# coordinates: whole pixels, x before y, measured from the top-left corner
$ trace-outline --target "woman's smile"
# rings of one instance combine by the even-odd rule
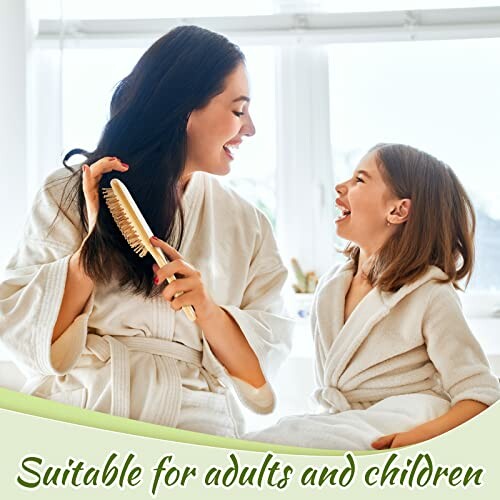
[[[223,147],[223,149],[227,156],[228,156],[230,160],[234,160],[234,150],[239,148],[239,144],[240,145],[242,141],[240,139],[239,141],[235,141],[226,143]]]
[[[243,62],[226,78],[224,91],[212,98],[206,106],[196,109],[190,114],[187,128],[188,142],[188,151],[186,165],[186,174],[198,170],[218,175],[226,175],[230,170],[230,163],[235,157],[235,151],[241,143],[244,136],[249,137],[255,135],[255,129],[249,110],[250,97],[248,78]]]

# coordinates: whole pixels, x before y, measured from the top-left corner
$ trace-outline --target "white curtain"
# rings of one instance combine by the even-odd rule
[[[334,254],[334,184],[330,141],[328,59],[325,47],[311,46],[292,46],[282,48],[278,64],[277,109],[277,162],[277,199],[278,239],[286,261],[295,256],[305,271],[315,271],[318,275],[323,273],[332,265]]]

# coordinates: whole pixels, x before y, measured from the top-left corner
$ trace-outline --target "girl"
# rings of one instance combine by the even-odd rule
[[[73,173],[62,168],[51,175],[37,196],[18,251],[9,263],[5,279],[0,285],[0,340],[29,378],[23,391],[34,395],[111,414],[196,431],[231,436],[240,434],[241,418],[226,384],[233,383],[242,401],[259,413],[272,411],[275,397],[267,381],[286,355],[290,345],[291,321],[282,316],[281,290],[287,274],[279,256],[269,222],[263,214],[208,174],[227,175],[236,147],[256,132],[249,113],[249,91],[243,53],[223,36],[194,26],[175,28],[151,46],[112,95],[110,118],[94,152],[87,153],[87,163]],[[140,259],[127,244],[103,203],[102,190],[114,176],[123,179],[155,234],[154,244],[162,248],[172,261],[159,270],[150,256]],[[186,303],[195,307],[197,322],[192,324],[180,310]],[[179,279],[166,287],[166,278],[175,273]]]
[[[500,397],[498,379],[491,373],[487,359],[465,321],[455,289],[461,279],[470,279],[473,264],[475,216],[471,203],[458,179],[450,168],[430,155],[408,146],[396,144],[380,144],[371,150],[361,161],[352,178],[336,186],[338,197],[336,203],[342,214],[336,219],[337,235],[351,242],[346,249],[347,263],[333,268],[320,282],[312,308],[312,328],[315,344],[317,389],[314,396],[324,409],[322,414],[287,417],[271,428],[247,435],[248,439],[309,447],[350,450],[395,447],[420,442],[443,433],[476,415]]]

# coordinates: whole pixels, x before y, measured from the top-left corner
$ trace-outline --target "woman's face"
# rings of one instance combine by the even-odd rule
[[[235,151],[239,146],[244,136],[251,136],[255,134],[255,128],[249,113],[249,85],[245,66],[242,62],[226,79],[224,91],[211,99],[205,107],[192,111],[187,126],[187,159],[185,171],[186,176],[197,170],[219,175],[226,175],[230,170],[230,162],[234,159]]]
[[[336,200],[336,204],[341,213],[335,221],[336,225],[336,231],[339,236],[356,244],[363,250],[369,254],[373,254],[381,247],[394,231],[394,226],[387,224],[397,204],[397,199],[383,179],[376,161],[376,152],[370,152],[361,160],[352,177],[344,182],[337,185],[335,189],[339,196]]]

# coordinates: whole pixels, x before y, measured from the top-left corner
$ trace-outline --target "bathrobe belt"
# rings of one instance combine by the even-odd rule
[[[381,395],[380,390],[374,389],[356,389],[349,391],[341,391],[337,388],[332,386],[328,386],[314,390],[313,396],[320,405],[331,413],[336,413],[356,409],[364,408],[377,401],[382,399],[386,396]]]
[[[182,381],[176,360],[182,361],[196,365],[201,368],[202,352],[180,343],[158,338],[119,336],[88,334],[87,338],[86,347],[103,362],[110,360],[111,370],[111,385],[112,393],[111,414],[127,418],[130,418],[130,368],[129,351],[137,351],[165,357],[164,363],[159,364],[159,369],[164,369],[168,382],[161,392],[164,394],[163,401],[158,401],[158,409],[161,414],[161,420],[164,425],[176,427],[181,405],[181,395]]]
[[[341,412],[346,411],[352,409],[351,404],[345,395],[338,389],[331,386],[320,388],[315,390],[313,395],[316,401],[323,407],[333,413]]]

